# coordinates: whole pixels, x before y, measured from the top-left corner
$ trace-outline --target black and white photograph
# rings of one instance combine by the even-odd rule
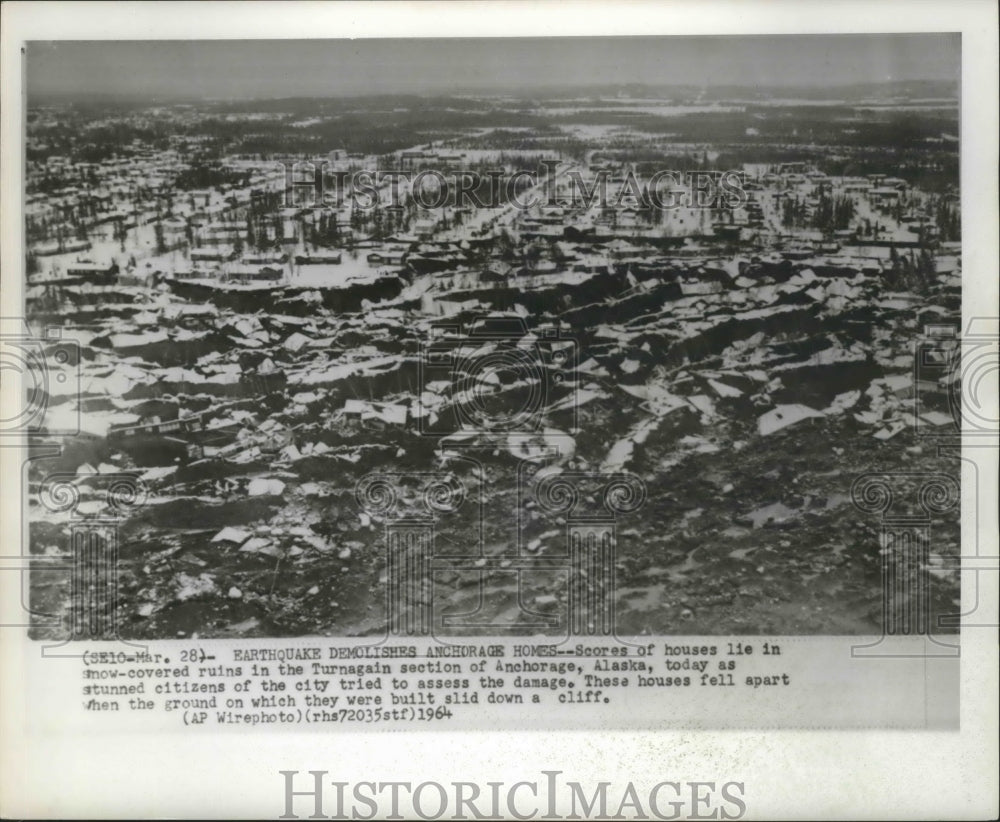
[[[26,55],[26,318],[48,360],[29,508],[31,553],[48,557],[67,550],[65,535],[87,518],[116,519],[118,580],[113,609],[99,626],[126,638],[428,635],[872,634],[899,628],[958,630],[959,458],[935,447],[961,419],[954,362],[961,322],[962,245],[959,167],[960,36],[927,34],[372,41],[29,42]],[[40,573],[29,591],[39,639],[89,630],[73,620],[72,581]],[[880,540],[879,494],[895,496],[893,515],[923,516],[924,522]],[[914,367],[913,347],[922,343],[933,356]],[[897,587],[892,602],[883,597],[887,571]]]

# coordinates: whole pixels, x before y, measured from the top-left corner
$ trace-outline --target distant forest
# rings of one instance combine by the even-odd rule
[[[106,102],[75,103],[50,116],[52,109],[33,108],[29,113],[27,159],[44,160],[51,155],[67,155],[88,163],[133,154],[139,146],[162,149],[174,138],[191,138],[201,155],[211,160],[228,154],[255,156],[321,156],[335,148],[367,155],[383,155],[417,145],[442,142],[456,145],[509,150],[551,149],[580,160],[588,147],[573,135],[575,127],[608,126],[664,143],[708,145],[719,155],[711,166],[733,168],[744,162],[773,163],[806,160],[833,174],[891,173],[935,192],[958,188],[958,108],[945,102],[936,107],[830,104],[739,103],[737,109],[674,114],[666,106],[684,101],[630,103],[627,99],[584,102],[569,108],[565,98],[551,105],[540,99],[387,96],[366,98],[250,100],[139,108],[131,104]]]

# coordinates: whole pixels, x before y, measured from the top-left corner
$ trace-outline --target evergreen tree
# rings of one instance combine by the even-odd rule
[[[161,254],[165,253],[166,249],[162,224],[158,219],[154,225],[155,247],[156,254]]]

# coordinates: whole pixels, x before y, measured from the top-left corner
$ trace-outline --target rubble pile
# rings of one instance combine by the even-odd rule
[[[79,343],[79,383],[53,389],[45,424],[53,434],[78,429],[57,455],[31,462],[32,483],[55,471],[75,473],[84,514],[100,516],[100,477],[118,472],[140,475],[149,495],[120,526],[121,633],[125,637],[293,634],[369,635],[385,631],[385,526],[358,505],[355,485],[370,472],[452,472],[468,490],[483,522],[467,513],[439,520],[438,555],[481,553],[482,565],[432,571],[435,605],[455,614],[483,609],[481,623],[555,610],[567,596],[564,574],[508,574],[518,544],[531,556],[555,556],[563,547],[565,524],[524,499],[519,464],[535,479],[549,472],[632,472],[646,485],[646,504],[618,521],[617,626],[620,633],[854,633],[878,630],[881,613],[879,521],[850,504],[851,481],[868,471],[955,472],[955,466],[922,439],[914,421],[931,430],[950,424],[947,374],[916,379],[913,352],[927,325],[957,323],[960,312],[960,272],[941,273],[925,295],[889,291],[879,273],[843,262],[652,258],[599,272],[493,278],[430,270],[381,293],[297,289],[234,301],[139,286],[36,286],[27,294],[33,323],[61,325],[62,338]],[[64,550],[68,518],[35,504],[31,516],[32,551],[43,554]],[[510,435],[469,424],[469,408],[500,415],[528,407],[527,433]],[[932,564],[958,552],[958,513],[935,527]],[[958,574],[936,573],[932,606],[938,614],[957,610]],[[514,337],[468,335],[484,315],[500,313],[523,324]],[[453,327],[443,339],[455,355],[449,365],[428,369],[425,354],[443,322]],[[476,372],[476,364],[505,347],[521,352],[508,373]],[[53,582],[32,594],[51,612],[65,596],[65,583]],[[478,601],[481,576],[490,580],[488,605]]]

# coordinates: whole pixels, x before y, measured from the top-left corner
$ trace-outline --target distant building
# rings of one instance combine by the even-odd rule
[[[406,255],[406,250],[394,250],[391,249],[382,251],[370,253],[366,258],[367,263],[372,266],[389,265],[403,265]]]
[[[804,175],[807,170],[807,166],[805,162],[791,162],[787,163],[783,163],[778,166],[777,173],[780,175],[788,175],[792,174],[797,175]]]
[[[190,259],[194,262],[226,262],[235,258],[235,250],[230,246],[224,245],[213,247],[202,247],[191,249],[190,254]]]
[[[100,264],[89,261],[78,261],[68,265],[66,271],[68,277],[73,277],[96,284],[111,284],[120,270],[116,263]]]
[[[282,280],[284,275],[282,269],[272,266],[239,265],[231,267],[225,274],[225,280],[231,282],[272,282]]]
[[[873,205],[893,205],[899,202],[901,195],[900,189],[889,187],[880,187],[871,189],[868,194],[869,198]]]
[[[339,252],[314,252],[314,253],[296,256],[295,261],[297,265],[334,264],[341,264],[343,255]]]
[[[248,265],[280,265],[286,262],[288,258],[287,254],[283,252],[278,252],[267,254],[247,254],[242,257],[241,263]]]

